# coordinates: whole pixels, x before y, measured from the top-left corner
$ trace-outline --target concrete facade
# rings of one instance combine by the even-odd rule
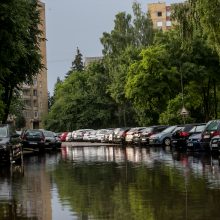
[[[171,10],[171,6],[167,6],[165,2],[159,2],[157,3],[152,3],[148,4],[148,10],[150,14],[153,24],[154,29],[168,30],[171,29],[172,25],[170,17]]]
[[[22,97],[25,106],[23,112],[23,116],[25,117],[26,123],[26,128],[41,128],[43,127],[42,120],[44,116],[48,114],[48,98],[47,77],[47,68],[46,47],[46,41],[41,41],[40,46],[42,58],[42,64],[43,64],[45,68],[41,70],[37,76],[33,79],[33,85],[23,85],[22,90]],[[42,38],[46,39],[46,34],[45,13],[45,4],[41,2],[39,2],[40,6],[40,13],[41,21],[40,28],[42,32]]]

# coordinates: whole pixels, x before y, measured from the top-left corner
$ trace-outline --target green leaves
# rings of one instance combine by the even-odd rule
[[[40,20],[39,11],[40,7],[37,0],[30,1],[16,0],[5,1],[3,0],[0,4],[0,43],[1,47],[0,54],[0,83],[2,86],[3,90],[1,98],[5,106],[4,110],[4,114],[1,119],[4,123],[7,119],[7,116],[9,112],[12,97],[14,93],[14,90],[18,88],[22,83],[27,82],[32,82],[33,76],[37,74],[42,67],[41,61],[40,48],[40,43],[42,39],[41,32],[39,28]]]

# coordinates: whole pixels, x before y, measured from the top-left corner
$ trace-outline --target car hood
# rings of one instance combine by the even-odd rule
[[[55,141],[56,139],[53,137],[45,137],[45,140]]]
[[[0,138],[0,144],[5,144],[9,142],[9,138]]]

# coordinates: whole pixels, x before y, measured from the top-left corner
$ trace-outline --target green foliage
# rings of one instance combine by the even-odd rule
[[[90,127],[95,128],[125,126],[143,126],[161,123],[166,124],[179,124],[184,122],[198,122],[207,121],[214,118],[218,118],[220,109],[219,104],[220,94],[219,90],[220,76],[219,58],[217,52],[213,51],[213,44],[209,45],[210,38],[204,29],[204,21],[200,22],[198,8],[199,3],[190,1],[192,5],[188,2],[178,4],[173,7],[173,16],[176,20],[176,29],[164,32],[154,32],[152,28],[152,22],[148,14],[143,13],[138,3],[133,3],[133,10],[134,18],[122,11],[116,15],[114,29],[109,33],[103,33],[101,40],[103,47],[103,61],[92,63],[86,70],[69,72],[69,76],[63,81],[57,82],[54,93],[54,102],[46,122],[46,127],[59,131]],[[179,110],[185,105],[190,114],[184,121]]]
[[[40,48],[41,36],[41,32],[39,28],[40,21],[38,0],[27,1],[21,0],[3,0],[0,4],[0,43],[1,47],[0,54],[0,84],[2,85],[3,91],[1,98],[4,104],[4,113],[1,119],[4,123],[6,121],[9,111],[12,98],[14,94],[14,90],[20,86],[24,82],[32,83],[32,77],[37,74],[42,67],[41,61]]]
[[[71,66],[72,71],[79,71],[77,72],[83,71],[84,67],[82,59],[82,55],[78,47],[77,46],[77,50],[76,52],[78,53],[76,53],[74,61],[72,63],[72,68]]]
[[[172,96],[173,92],[172,87],[173,81],[172,79],[176,72],[176,68],[170,66],[169,61],[169,55],[164,47],[155,45],[142,50],[141,54],[142,60],[138,61],[131,65],[129,71],[127,81],[125,88],[127,98],[131,99],[134,102],[136,111],[138,115],[140,125],[141,124],[154,124],[158,122],[158,117],[159,113],[163,111],[166,106],[167,99]]]
[[[58,83],[56,87],[56,92],[54,96],[55,101],[51,108],[51,110],[45,122],[46,128],[54,130],[55,128],[59,131],[66,130],[72,130],[82,128],[97,128],[113,126],[115,122],[114,119],[114,111],[115,107],[114,103],[110,97],[106,92],[107,88],[108,77],[105,73],[104,65],[100,62],[95,62],[90,64],[87,69],[83,72],[75,72],[72,74],[62,82]]]
[[[134,2],[133,7],[134,18],[132,21],[132,16],[123,12],[117,14],[115,20],[115,25],[113,30],[109,33],[104,33],[102,39],[101,37],[101,42],[103,46],[104,61],[110,78],[110,82],[108,86],[108,91],[110,95],[118,105],[118,109],[119,125],[124,126],[135,124],[135,114],[133,104],[126,98],[124,88],[126,81],[128,71],[129,67],[135,60],[139,59],[139,55],[141,48],[151,44],[153,40],[153,35],[152,22],[148,14],[145,14],[141,11],[140,4]]]
[[[25,117],[22,115],[18,115],[20,116],[16,117],[16,125],[15,123],[16,129],[20,129],[19,130],[25,127],[26,123]]]

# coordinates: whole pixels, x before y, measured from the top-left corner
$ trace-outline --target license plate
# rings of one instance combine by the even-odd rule
[[[177,141],[175,140],[173,140],[172,143],[177,143]]]
[[[29,144],[36,145],[37,145],[37,142],[29,142]]]
[[[210,138],[210,135],[204,135],[204,138]]]
[[[193,146],[193,143],[188,143],[188,146],[191,147]]]
[[[210,146],[214,147],[218,147],[218,144],[213,144]]]

